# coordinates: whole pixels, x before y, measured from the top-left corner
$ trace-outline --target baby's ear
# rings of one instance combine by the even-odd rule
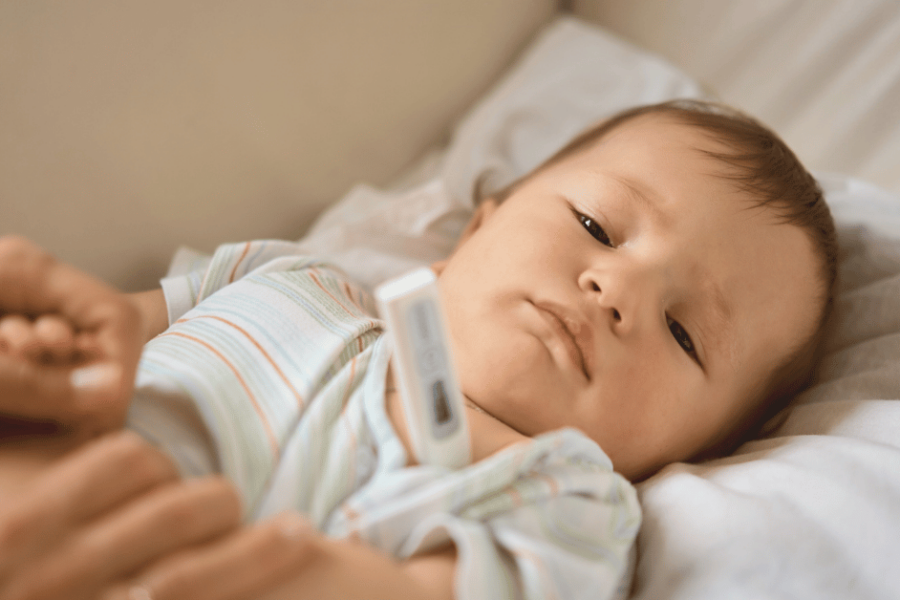
[[[493,198],[487,198],[479,204],[470,220],[462,232],[454,250],[454,251],[464,244],[494,213],[500,204]],[[450,259],[449,258],[432,263],[431,268],[439,277]]]

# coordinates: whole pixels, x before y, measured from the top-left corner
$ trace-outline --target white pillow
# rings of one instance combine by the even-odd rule
[[[900,242],[900,198],[859,181],[842,176],[819,174],[840,229],[842,286],[837,301],[836,327],[827,339],[828,353],[813,386],[787,409],[787,420],[765,438],[749,442],[730,457],[700,465],[675,464],[639,485],[646,516],[640,537],[634,597],[643,599],[802,598],[835,599],[900,597],[900,444]],[[308,251],[329,255],[353,276],[370,286],[387,277],[447,255],[472,208],[472,193],[480,181],[482,193],[495,190],[528,171],[584,127],[624,107],[682,96],[703,96],[702,88],[670,65],[594,27],[564,16],[544,30],[506,77],[464,118],[446,152],[433,153],[401,187],[383,193],[361,185],[330,210],[303,241]]]

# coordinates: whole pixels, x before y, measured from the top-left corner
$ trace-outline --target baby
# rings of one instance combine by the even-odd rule
[[[329,539],[359,541],[351,552],[335,552],[318,589],[299,573],[294,597],[329,597],[348,581],[386,597],[529,598],[625,597],[641,511],[631,482],[645,478],[667,464],[729,450],[807,382],[834,291],[836,255],[834,227],[818,187],[783,142],[754,121],[721,106],[680,101],[628,110],[583,134],[530,174],[480,203],[451,257],[432,266],[439,279],[470,423],[473,464],[457,471],[414,463],[401,403],[393,387],[388,346],[370,298],[321,261],[299,254],[292,243],[266,241],[222,246],[202,268],[187,276],[163,280],[162,290],[134,295],[147,337],[127,424],[168,451],[186,476],[222,471],[237,485],[254,520],[290,507],[302,511]]]

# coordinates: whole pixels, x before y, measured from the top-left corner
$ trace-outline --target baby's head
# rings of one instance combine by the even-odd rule
[[[636,480],[671,462],[690,459],[732,443],[806,383],[831,302],[835,280],[836,246],[833,222],[816,183],[782,141],[755,121],[723,107],[693,102],[675,102],[627,111],[580,136],[543,165],[499,194],[482,201],[452,257],[437,265],[464,394],[475,403],[519,432],[531,436],[563,426],[578,427],[599,443],[622,474]]]

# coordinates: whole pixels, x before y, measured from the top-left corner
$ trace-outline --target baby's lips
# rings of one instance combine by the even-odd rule
[[[544,312],[550,314],[562,330],[572,342],[576,356],[576,360],[580,365],[587,379],[590,380],[594,362],[594,334],[588,322],[580,315],[564,305],[549,301],[534,302],[535,307]]]

